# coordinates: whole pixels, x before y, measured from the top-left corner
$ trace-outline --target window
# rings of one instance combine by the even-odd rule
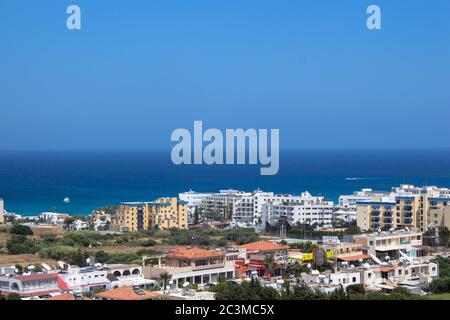
[[[354,284],[356,281],[356,277],[353,277],[352,280]]]

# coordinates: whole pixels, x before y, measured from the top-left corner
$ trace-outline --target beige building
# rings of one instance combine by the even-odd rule
[[[111,226],[112,230],[124,232],[130,232],[142,230],[148,230],[156,226],[162,229],[177,228],[184,229],[188,229],[188,222],[187,205],[182,201],[180,201],[176,198],[160,198],[153,202],[148,202],[122,203],[116,210],[114,218],[112,220]]]
[[[126,232],[130,232],[148,229],[148,219],[149,218],[145,219],[144,209],[144,205],[141,203],[124,203],[119,206],[115,211],[115,215],[111,222],[111,229],[115,231]]]
[[[395,200],[383,201],[361,202],[357,203],[357,225],[363,230],[375,230],[404,229],[415,230],[425,232],[429,227],[449,225],[450,218],[447,207],[450,205],[450,198],[433,198],[426,195],[428,194],[419,194],[417,195],[396,196]]]
[[[0,198],[0,224],[4,224],[5,223],[4,216],[4,202],[2,198]]]
[[[357,224],[363,231],[372,230],[397,228],[397,219],[395,218],[396,214],[396,202],[364,202],[357,204]]]
[[[450,229],[450,199],[447,199],[448,203],[441,201],[438,202],[436,206],[430,206],[428,217],[429,227],[444,227],[444,226]],[[431,200],[429,204],[433,203]]]
[[[145,203],[144,207],[144,211],[148,216],[148,226],[152,227],[157,226],[162,229],[168,229],[172,228],[187,229],[188,227],[188,216],[187,205],[184,201],[180,201],[176,198],[160,198],[155,201],[149,203]]]

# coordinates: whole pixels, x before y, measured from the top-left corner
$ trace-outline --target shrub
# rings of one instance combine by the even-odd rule
[[[8,253],[12,255],[19,254],[26,254],[30,253],[33,254],[37,252],[41,249],[39,242],[22,235],[14,235],[7,241],[7,245]]]
[[[9,231],[12,234],[25,236],[34,234],[31,228],[25,225],[17,224],[13,225]]]

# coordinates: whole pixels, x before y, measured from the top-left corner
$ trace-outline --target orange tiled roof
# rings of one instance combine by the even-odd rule
[[[361,259],[365,260],[366,259],[370,259],[370,256],[363,254],[357,254],[359,255],[346,256],[338,257],[340,256],[336,257],[341,260],[349,262],[352,261],[359,261]]]
[[[75,300],[75,298],[73,294],[69,293],[65,293],[58,295],[45,299],[46,300]]]
[[[288,249],[288,246],[274,243],[267,241],[259,241],[251,243],[250,243],[239,246],[239,248],[245,248],[246,250],[253,251],[264,251],[262,252],[269,251],[275,251],[284,249]]]
[[[145,293],[141,295],[136,293],[132,287],[123,287],[117,288],[112,290],[103,292],[96,294],[97,297],[110,300],[149,300],[154,299],[162,295],[158,293],[150,291],[142,290]]]
[[[212,250],[206,250],[198,248],[180,248],[168,253],[167,257],[179,258],[190,259],[198,259],[205,258],[222,257],[226,255],[224,253]]]

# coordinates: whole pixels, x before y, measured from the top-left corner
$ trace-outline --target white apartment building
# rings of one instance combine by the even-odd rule
[[[80,220],[76,219],[71,225],[69,229],[77,231],[90,229],[89,228],[89,224],[87,222]]]
[[[264,226],[266,223],[275,224],[280,218],[284,217],[288,219],[293,223],[306,223],[311,224],[315,223],[324,224],[328,224],[332,222],[333,216],[333,210],[334,206],[333,201],[327,200],[323,197],[313,196],[306,191],[299,196],[290,196],[286,200],[288,201],[277,201],[265,203],[262,207],[262,221]]]
[[[349,222],[357,220],[357,213],[356,208],[350,207],[344,208],[346,209],[341,208],[333,212],[333,220],[342,220],[346,222]]]
[[[389,197],[389,192],[379,191],[374,191],[369,188],[364,188],[359,191],[355,191],[352,195],[341,195],[339,198],[339,206],[342,208],[351,208],[356,206],[358,202],[367,202],[374,201],[377,199],[381,199]]]
[[[219,193],[216,193],[208,195],[201,201],[200,207],[203,211],[210,212],[215,212],[221,214],[224,219],[232,219],[233,213],[234,203],[243,197],[252,195],[248,192],[237,191],[239,190],[228,189],[230,190],[220,190]]]
[[[443,188],[435,186],[427,186],[417,187],[413,185],[407,184],[403,184],[397,187],[393,187],[391,195],[392,197],[404,195],[426,195],[431,198],[450,198],[450,189],[446,188]]]
[[[64,213],[46,212],[42,212],[41,214],[40,212],[39,219],[42,221],[46,223],[57,225],[62,225],[64,222],[65,218],[71,217],[69,216],[71,215]]]
[[[233,222],[238,223],[250,224],[255,225],[261,224],[262,220],[262,208],[265,203],[269,201],[273,201],[277,196],[272,193],[274,192],[265,192],[257,190],[250,194],[242,196],[239,200],[235,201],[233,209]]]
[[[181,193],[180,192],[178,196],[181,201],[185,201],[187,203],[188,215],[188,223],[191,224],[193,223],[194,219],[195,208],[201,205],[204,200],[207,197],[212,195],[212,193],[202,193],[196,192],[191,189],[189,191]]]

